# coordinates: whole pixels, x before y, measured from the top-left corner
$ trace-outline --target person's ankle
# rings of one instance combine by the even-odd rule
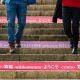
[[[15,44],[16,49],[17,48],[21,48],[21,42],[20,41],[16,41]]]
[[[14,52],[15,54],[15,43],[9,43],[9,47],[10,47],[9,53],[13,54]]]

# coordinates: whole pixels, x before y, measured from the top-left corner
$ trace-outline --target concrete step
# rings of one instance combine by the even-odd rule
[[[41,15],[41,11],[27,11],[27,15],[29,16],[33,16],[31,15],[36,16],[40,16]],[[6,16],[6,12],[3,10],[0,11],[0,16]]]
[[[6,53],[8,54],[0,54],[0,61],[80,61],[80,54],[75,55],[69,54],[58,54],[60,53],[56,54],[18,54],[14,53],[16,54],[12,54]]]
[[[76,72],[73,72],[69,71],[71,72],[57,71],[0,71],[0,78],[3,79],[9,80],[10,79],[14,79],[12,80],[19,79],[27,79],[25,80],[29,79],[33,80],[31,79],[38,80],[36,79],[42,80],[46,79],[47,80],[49,79],[50,80],[50,79],[55,80],[56,79],[57,80],[61,79],[62,80],[62,79],[71,80],[76,79],[74,80],[80,79],[80,72],[74,71]]]
[[[55,56],[56,55],[59,53],[59,56],[63,54],[64,55],[68,54],[68,55],[71,54],[71,49],[70,48],[65,48],[65,46],[63,46],[64,48],[60,48],[60,47],[58,47],[56,48],[54,47],[54,48],[38,48],[36,47],[36,48],[23,48],[19,50],[16,50],[16,53],[15,54],[23,54],[24,55],[24,54],[31,54],[31,55],[34,55],[35,54],[35,55],[38,55],[39,54],[39,55],[50,55],[50,54],[53,54]],[[0,48],[0,54],[8,54],[9,53],[9,48],[4,48],[2,47],[2,48]],[[78,50],[78,54],[80,54],[80,49]],[[27,45],[27,44],[26,44]],[[62,45],[63,45],[63,44]],[[4,45],[5,46],[5,45]],[[54,45],[53,46],[54,46]],[[79,48],[80,48],[80,47]]]
[[[23,35],[22,38],[22,40],[27,41],[65,41],[69,39],[65,36],[67,35]],[[0,40],[7,40],[7,35],[5,34],[0,34]]]
[[[46,5],[44,4],[48,5],[52,5],[56,4],[56,0],[41,0],[42,3],[40,4]]]
[[[27,15],[30,16],[53,16],[54,12],[53,10],[49,11],[45,11],[45,14],[44,11],[36,11],[32,10],[34,11],[27,11]],[[3,13],[2,12],[2,14],[3,14]],[[2,16],[2,15],[1,14],[1,16]]]
[[[55,5],[32,5],[28,7],[28,10],[27,13],[28,11],[27,15],[29,16],[33,16],[31,15],[36,16],[42,16],[40,15],[46,16],[53,15],[54,9],[55,9]],[[4,16],[5,14],[5,7],[2,5],[0,5],[0,16]],[[45,14],[44,12],[45,10]]]
[[[56,3],[56,0],[36,0],[36,5],[50,5],[48,4],[53,5]]]
[[[27,28],[26,30],[25,28],[23,34],[26,35],[65,35],[64,30],[63,28]],[[0,34],[7,34],[7,29],[5,28],[1,28],[0,30]],[[16,30],[15,31],[16,33]]]
[[[23,34],[28,35],[64,35],[64,31],[63,28],[28,28],[26,29],[25,29]],[[0,34],[7,34],[7,29],[6,28],[2,28],[1,30],[0,28]],[[15,30],[15,32],[16,32],[16,31]]]
[[[34,11],[36,10],[30,10],[32,11],[27,11],[27,14],[25,15],[32,16],[52,16],[54,13],[54,11],[52,10],[47,11],[47,9],[44,14],[44,10],[42,11],[40,10],[36,11],[38,10]],[[0,16],[5,16],[6,14],[4,10],[1,10],[0,12]]]
[[[45,28],[49,29],[50,28],[54,29],[55,28],[59,28],[59,29],[63,28],[63,24],[61,23],[56,23],[58,24],[54,23],[27,23],[25,27],[27,28],[25,29],[29,28],[28,29],[30,28],[31,29],[35,28],[33,29],[37,28],[41,29]],[[4,28],[8,28],[7,27],[6,25],[8,24],[4,23],[0,23],[0,29]]]
[[[54,12],[55,6],[56,5],[30,5],[28,8],[27,15],[30,16],[47,16],[51,15],[52,16]],[[5,7],[2,5],[0,5],[0,16],[2,16],[6,15],[5,12]],[[44,12],[45,10],[45,14]]]
[[[49,10],[47,11],[51,10],[54,10],[55,9],[55,5],[30,5],[29,7],[28,5],[28,10],[31,11],[41,11],[46,10],[44,11]],[[5,10],[5,6],[4,5],[0,5],[0,11],[4,11]]]
[[[35,10],[33,11],[38,10],[44,11],[49,10],[47,11],[51,10],[54,10],[56,5],[30,5],[28,8],[28,10]]]
[[[25,28],[23,34],[26,35],[65,35],[64,29],[62,28],[27,28],[26,30]],[[1,30],[0,28],[0,34],[7,34],[7,29],[6,28],[2,28]],[[16,30],[15,31],[16,33]],[[79,34],[80,34],[80,33],[79,32]]]

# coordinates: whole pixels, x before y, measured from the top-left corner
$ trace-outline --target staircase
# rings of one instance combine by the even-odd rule
[[[28,18],[27,22],[22,39],[22,48],[19,52],[17,51],[15,55],[8,54],[9,50],[8,44],[7,41],[7,33],[6,22],[5,13],[5,9],[3,5],[0,5],[0,21],[3,20],[0,24],[0,61],[32,61],[32,62],[39,61],[79,61],[80,59],[80,54],[73,56],[71,53],[71,49],[69,47],[69,43],[68,39],[64,33],[63,28],[62,22],[60,21],[58,21],[58,24],[53,24],[51,21],[53,13],[54,13],[55,5],[56,0],[37,0],[37,4],[36,5],[32,5],[28,6],[28,14],[27,12]],[[0,71],[0,78],[3,79],[7,79],[5,78],[12,79],[80,79],[80,72],[74,72],[54,71],[56,72],[52,71]],[[34,16],[34,18],[38,18],[38,22],[37,19],[33,22],[31,22],[31,21]],[[40,19],[42,20],[40,23]],[[79,50],[80,53],[80,48]],[[78,46],[80,47],[80,45]]]

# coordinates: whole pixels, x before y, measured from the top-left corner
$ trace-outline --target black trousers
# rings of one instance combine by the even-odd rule
[[[79,27],[80,13],[80,8],[68,7],[63,7],[62,12],[63,21],[64,31],[66,35],[70,38],[73,38],[74,40],[74,44],[77,45],[78,45],[79,37]]]

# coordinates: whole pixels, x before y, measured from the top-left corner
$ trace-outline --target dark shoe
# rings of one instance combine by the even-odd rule
[[[9,45],[10,47],[9,53],[12,54],[16,53],[15,52],[15,44],[13,43]]]
[[[72,50],[74,45],[73,42],[73,38],[70,38],[70,47]]]
[[[21,45],[20,44],[16,44],[16,48],[21,48]]]
[[[77,38],[73,38],[73,45],[72,54],[78,54],[78,39]]]
[[[17,48],[21,48],[21,44],[19,40],[19,42],[16,41],[15,46]]]
[[[55,18],[53,17],[52,21],[53,23],[57,23],[57,18]]]
[[[72,54],[78,54],[78,48],[75,48],[75,46],[72,50]]]

